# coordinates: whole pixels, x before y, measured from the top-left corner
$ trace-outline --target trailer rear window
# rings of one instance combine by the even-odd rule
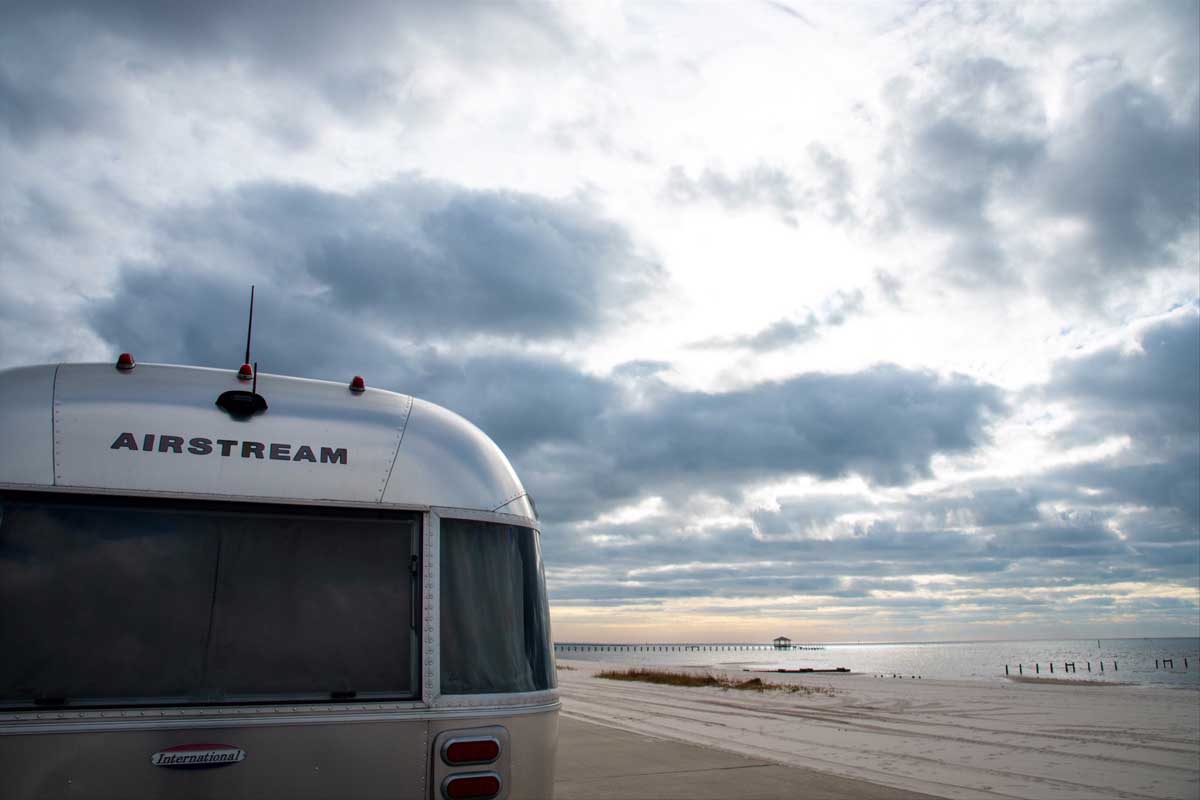
[[[21,498],[0,498],[0,670],[0,704],[7,706],[98,705],[253,702],[275,699],[321,701],[414,696],[417,685],[417,645],[410,560],[416,551],[416,520],[410,515],[331,513],[327,509],[191,505],[122,501]]]
[[[443,518],[440,523],[441,633],[441,691],[447,694],[526,692],[551,688],[557,686],[550,646],[549,616],[538,532],[525,527]]]

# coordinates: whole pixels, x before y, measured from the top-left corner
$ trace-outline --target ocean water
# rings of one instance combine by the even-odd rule
[[[695,666],[727,669],[830,668],[845,667],[854,672],[938,679],[1005,680],[1005,665],[1015,677],[1021,664],[1025,675],[1084,680],[1097,680],[1200,689],[1200,638],[1139,638],[1131,639],[1098,639],[918,642],[884,643],[803,643],[821,647],[817,650],[781,650],[724,643],[694,644],[670,643],[627,645],[564,642],[556,644],[556,654],[561,658],[650,666]],[[1065,672],[1064,662],[1075,662],[1076,672]],[[1170,667],[1162,662],[1165,658],[1174,661]]]

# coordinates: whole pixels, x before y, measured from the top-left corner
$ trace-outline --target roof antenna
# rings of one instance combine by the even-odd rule
[[[247,419],[258,413],[267,410],[268,406],[264,398],[257,394],[257,361],[252,366],[250,360],[255,286],[251,285],[249,316],[245,356],[245,361],[239,368],[237,374],[238,379],[244,381],[253,381],[250,393],[243,390],[232,390],[224,392],[218,397],[216,404],[236,419]]]
[[[250,380],[255,377],[250,361],[251,343],[251,338],[253,322],[254,288],[252,284],[251,289],[249,319],[247,333],[247,338],[245,355],[243,363],[238,370],[237,376],[239,380],[246,381]]]
[[[255,288],[253,284],[251,287],[249,313],[249,320],[248,324],[246,348],[244,363],[250,364],[251,337],[253,322],[254,294]]]

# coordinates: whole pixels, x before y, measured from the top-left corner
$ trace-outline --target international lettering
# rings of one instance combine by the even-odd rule
[[[162,767],[170,767],[188,768],[221,766],[239,763],[246,758],[246,752],[239,748],[224,746],[205,747],[201,746],[183,746],[154,753],[151,758],[151,764]]]
[[[156,765],[187,764],[230,763],[240,761],[238,752],[223,752],[217,753],[207,752],[194,754],[157,754],[152,763]]]
[[[348,448],[281,442],[264,442],[245,440],[214,439],[201,436],[192,437],[162,433],[149,433],[139,436],[132,432],[121,432],[110,445],[110,449],[162,454],[202,456],[215,455],[226,458],[302,462],[348,466],[349,459]]]

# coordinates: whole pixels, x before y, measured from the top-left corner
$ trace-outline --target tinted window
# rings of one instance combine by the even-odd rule
[[[410,559],[412,555],[411,526],[401,523],[355,519],[326,520],[329,529],[315,531],[312,520],[297,517],[257,519],[248,535],[224,535],[221,547],[219,577],[207,663],[207,682],[228,694],[353,692],[364,693],[408,692],[414,685],[412,652]]]
[[[81,506],[5,504],[0,511],[0,657],[0,697],[11,698],[141,697],[185,695],[202,684],[204,646],[208,630],[218,539],[204,529],[158,514],[128,510],[116,519],[110,510]]]
[[[23,499],[0,500],[0,667],[0,702],[10,705],[64,701],[68,703],[234,701],[283,695],[296,699],[330,699],[333,692],[356,692],[358,696],[411,696],[416,685],[415,632],[411,627],[413,520],[306,510],[216,510],[140,504]]]
[[[456,694],[533,691],[557,686],[550,648],[550,627],[538,533],[523,527],[442,518],[440,546],[441,608],[441,676],[443,693]]]

